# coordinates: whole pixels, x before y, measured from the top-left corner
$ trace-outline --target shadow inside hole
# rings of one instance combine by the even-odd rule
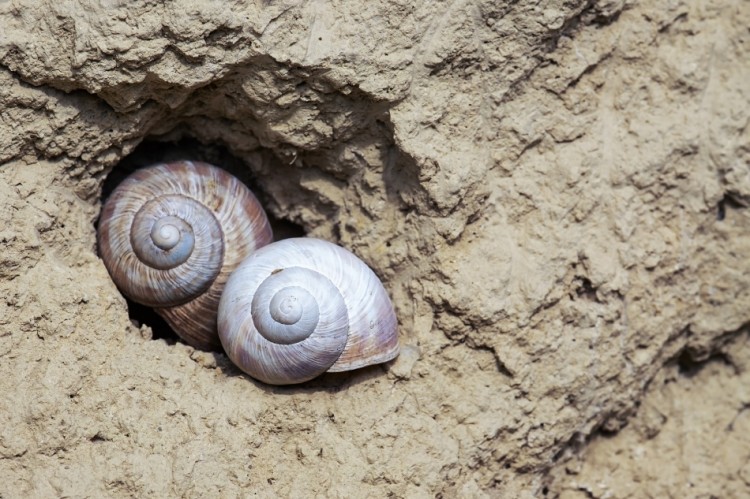
[[[129,319],[138,327],[144,325],[150,327],[152,331],[152,340],[164,340],[167,344],[172,345],[182,340],[179,337],[171,328],[163,318],[153,309],[149,307],[133,301],[126,297]]]
[[[205,145],[192,138],[182,138],[175,141],[146,140],[138,146],[114,168],[104,181],[102,189],[102,204],[108,198],[117,186],[136,170],[156,164],[183,160],[200,161],[222,168],[241,180],[258,198],[262,205],[267,198],[252,179],[252,174],[246,163],[231,154],[226,148],[216,145]],[[172,345],[181,340],[162,317],[151,308],[126,298],[130,320],[138,326],[145,325],[151,328],[154,340],[163,340]],[[303,227],[290,221],[275,217],[266,211],[273,233],[274,241],[295,237],[302,237],[306,235]]]

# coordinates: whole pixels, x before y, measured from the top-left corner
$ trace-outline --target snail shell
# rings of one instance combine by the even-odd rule
[[[349,251],[323,240],[308,238],[295,238],[272,243],[249,256],[232,275],[226,285],[219,307],[219,337],[230,359],[247,374],[268,384],[288,384],[304,382],[326,372],[346,371],[391,360],[397,356],[399,351],[396,317],[390,300],[383,286],[371,269]]]
[[[208,350],[220,348],[217,332],[217,313],[220,296],[230,274],[249,254],[272,240],[272,232],[265,213],[254,195],[237,179],[223,170],[204,163],[183,161],[157,165],[137,171],[122,182],[110,196],[103,207],[98,229],[98,246],[103,261],[114,282],[126,296],[137,302],[154,308],[184,341],[197,348]]]

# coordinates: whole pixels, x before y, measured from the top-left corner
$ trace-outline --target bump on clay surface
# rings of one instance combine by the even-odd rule
[[[578,493],[565,468],[578,469],[588,495],[627,496],[627,470],[640,473],[625,454],[624,472],[596,490],[590,485],[609,465],[599,433],[613,434],[612,449],[632,444],[629,421],[641,421],[656,387],[682,355],[702,361],[719,352],[743,357],[742,332],[750,322],[750,157],[749,96],[750,6],[741,0],[654,4],[624,0],[529,2],[229,2],[186,0],[171,2],[0,1],[0,390],[0,496],[97,496],[261,496],[526,497]],[[94,227],[105,177],[144,140],[182,140],[224,147],[247,169],[272,215],[301,225],[308,234],[345,245],[373,267],[390,292],[399,318],[403,353],[394,363],[345,374],[330,374],[297,388],[268,388],[245,377],[222,356],[150,339],[153,332],[130,323],[124,302],[96,255]],[[745,372],[707,367],[698,375],[678,380],[669,400],[691,400],[683,386],[731,379],[724,404],[695,404],[714,415],[671,426],[656,437],[677,441],[696,428],[734,416],[740,396],[730,391]],[[740,431],[731,453],[707,446],[717,468],[735,469],[748,443]],[[748,491],[742,469],[719,492]],[[673,491],[673,477],[655,474],[656,490]],[[696,480],[715,479],[707,469]],[[674,468],[685,480],[690,468]]]

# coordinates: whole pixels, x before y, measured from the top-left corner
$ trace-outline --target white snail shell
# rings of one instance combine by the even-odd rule
[[[230,359],[247,374],[268,384],[288,384],[304,382],[326,372],[346,371],[390,360],[398,355],[399,349],[396,317],[390,300],[381,282],[368,266],[349,251],[326,241],[310,238],[295,238],[272,243],[249,256],[234,272],[227,283],[219,305],[219,337]]]
[[[220,348],[217,332],[217,313],[220,296],[230,274],[251,252],[272,241],[272,233],[266,215],[256,198],[245,185],[224,170],[204,163],[184,161],[158,165],[136,171],[117,187],[103,206],[98,229],[98,243],[100,254],[114,282],[126,296],[137,302],[154,308],[183,340],[198,348],[208,350]]]

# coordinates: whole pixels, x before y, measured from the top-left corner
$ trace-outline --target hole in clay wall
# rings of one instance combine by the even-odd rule
[[[107,177],[102,188],[102,204],[123,180],[138,169],[160,163],[183,160],[202,161],[225,169],[245,183],[258,198],[262,205],[266,205],[264,194],[253,181],[250,171],[246,164],[232,155],[227,149],[220,146],[208,146],[190,138],[183,138],[176,141],[167,141],[147,140],[143,142],[117,165]],[[128,307],[129,318],[137,325],[147,325],[153,330],[153,339],[164,340],[170,345],[180,341],[178,337],[161,317],[149,307],[139,304],[125,297]],[[273,230],[274,240],[305,236],[305,230],[300,226],[290,221],[277,218],[267,211],[267,214]]]

